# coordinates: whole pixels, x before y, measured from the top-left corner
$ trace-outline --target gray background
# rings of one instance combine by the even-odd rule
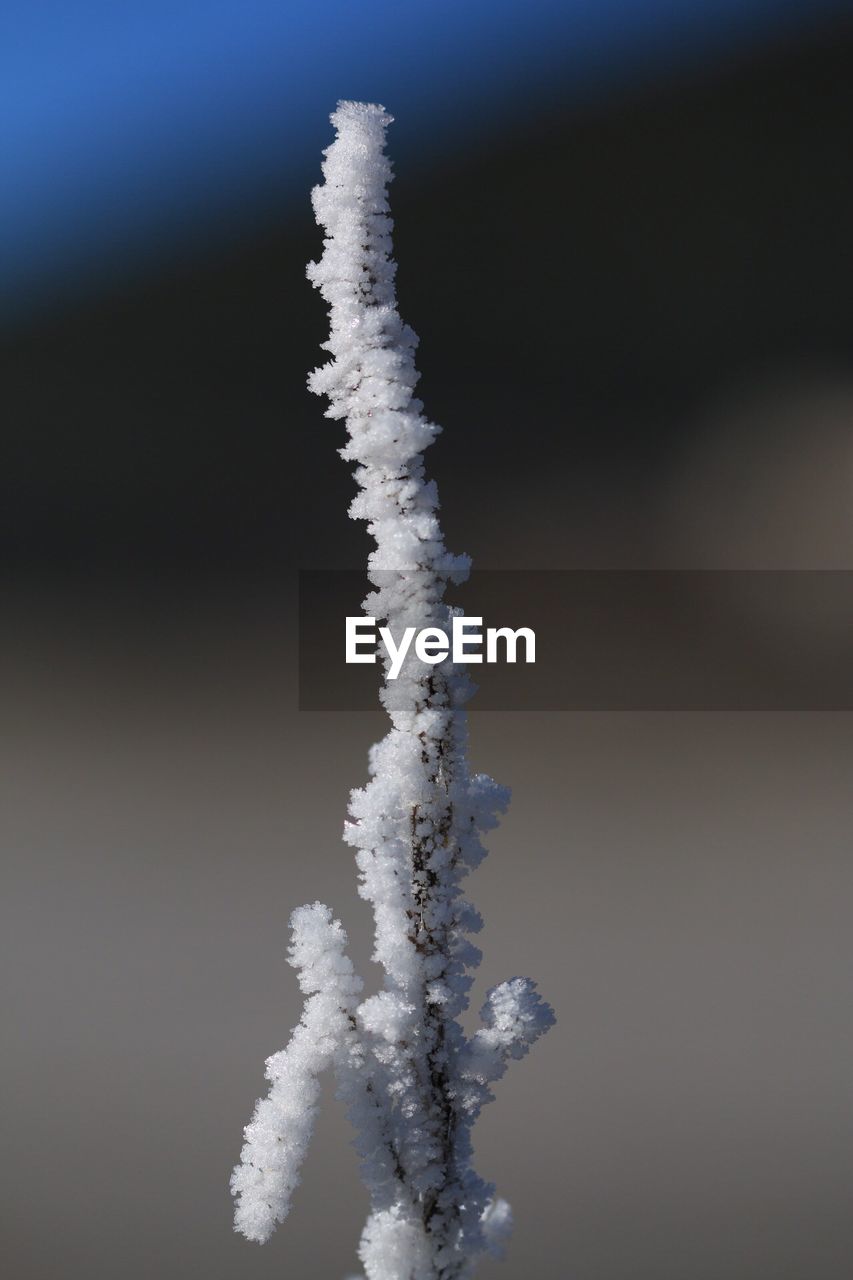
[[[354,864],[339,838],[348,787],[364,780],[366,746],[384,729],[380,714],[295,712],[290,624],[249,596],[230,618],[184,598],[158,647],[142,615],[90,615],[85,638],[70,643],[54,605],[28,600],[30,626],[2,656],[14,684],[5,690],[2,805],[10,862],[2,906],[7,1046],[3,1205],[14,1276],[234,1277],[347,1275],[365,1207],[343,1118],[329,1091],[290,1220],[262,1250],[231,1234],[227,1181],[269,1052],[281,1046],[300,1009],[295,977],[284,961],[288,910],[319,896],[344,916],[358,964],[369,980],[369,911],[355,895]],[[718,1277],[841,1280],[850,1266],[851,1109],[850,912],[850,716],[841,714],[473,713],[473,762],[514,787],[514,803],[469,891],[486,916],[479,990],[516,972],[537,977],[560,1023],[505,1080],[477,1129],[477,1164],[512,1202],[519,1220],[509,1262],[483,1274],[621,1280]]]

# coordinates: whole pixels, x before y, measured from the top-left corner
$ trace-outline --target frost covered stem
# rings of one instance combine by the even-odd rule
[[[383,968],[382,990],[358,1003],[341,927],[319,903],[295,920],[294,964],[302,953],[305,922],[330,953],[323,984],[311,997],[287,1050],[270,1060],[271,1092],[247,1128],[242,1163],[234,1173],[238,1228],[262,1241],[285,1213],[312,1122],[318,1069],[332,1064],[358,1136],[356,1143],[372,1205],[359,1250],[368,1280],[465,1280],[484,1250],[499,1253],[510,1226],[509,1208],[471,1167],[470,1128],[510,1058],[521,1056],[554,1019],[528,979],[513,979],[492,990],[482,1011],[483,1028],[469,1040],[459,1023],[481,955],[469,938],[481,928],[480,916],[462,894],[462,880],[485,856],[480,836],[495,825],[509,795],[489,778],[468,773],[466,703],[472,688],[462,670],[445,661],[440,671],[410,651],[396,680],[386,678],[380,697],[392,723],[388,735],[371,749],[369,783],[352,792],[345,838],[355,849],[362,896],[372,904],[375,922],[374,958]],[[469,558],[448,553],[438,524],[436,487],[424,474],[423,453],[438,433],[414,395],[416,338],[397,313],[387,188],[392,172],[383,148],[390,117],[379,106],[343,102],[332,117],[338,136],[325,153],[324,184],[313,191],[315,214],[325,233],[323,256],[307,272],[330,308],[329,361],[310,375],[310,388],[329,397],[328,417],[345,420],[348,438],[341,455],[353,462],[359,490],[349,514],[366,521],[375,545],[367,563],[372,589],[364,609],[400,635],[406,626],[450,628],[454,614],[445,601],[447,583],[465,581]]]

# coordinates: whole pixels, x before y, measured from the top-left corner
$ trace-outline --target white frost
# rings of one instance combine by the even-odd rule
[[[511,1058],[521,1057],[554,1020],[528,979],[514,978],[491,991],[481,1013],[483,1028],[468,1040],[459,1023],[481,954],[469,937],[482,927],[478,912],[463,897],[462,880],[485,856],[481,835],[496,825],[509,794],[485,775],[468,774],[465,704],[473,689],[463,671],[446,661],[439,669],[409,652],[397,680],[385,681],[381,696],[392,723],[387,737],[371,749],[369,782],[352,793],[344,838],[355,850],[362,896],[373,905],[376,959],[385,971],[382,990],[359,1003],[361,987],[344,952],[345,934],[328,909],[317,904],[294,913],[291,957],[308,1000],[288,1048],[268,1060],[269,1095],[257,1105],[231,1185],[237,1198],[236,1227],[250,1238],[263,1241],[286,1214],[313,1126],[320,1070],[332,1065],[357,1135],[356,1144],[372,1205],[359,1251],[367,1280],[465,1280],[484,1251],[501,1254],[511,1226],[511,1210],[471,1168],[470,1127]],[[465,581],[470,561],[447,552],[439,526],[437,488],[425,477],[422,453],[438,433],[414,395],[416,337],[397,314],[387,187],[392,173],[383,145],[390,118],[380,106],[342,101],[331,118],[338,135],[325,154],[324,184],[313,191],[314,212],[325,233],[323,256],[307,272],[330,308],[329,361],[310,375],[311,390],[329,397],[328,417],[345,420],[349,439],[341,454],[354,463],[359,490],[350,515],[366,520],[375,545],[367,566],[373,588],[364,610],[400,634],[406,626],[449,628],[453,612],[444,599],[447,583]]]
[[[241,1161],[232,1175],[232,1190],[236,1198],[235,1226],[250,1239],[264,1242],[289,1210],[290,1197],[299,1180],[299,1171],[312,1133],[319,1090],[318,1077],[344,1046],[362,984],[344,951],[346,934],[327,906],[317,903],[295,910],[291,917],[292,939],[289,960],[299,973],[300,987],[307,996],[301,1020],[293,1032],[287,1048],[267,1059],[266,1076],[272,1082],[268,1095],[257,1103],[254,1114],[246,1129]]]

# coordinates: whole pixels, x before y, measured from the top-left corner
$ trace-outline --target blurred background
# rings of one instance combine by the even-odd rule
[[[291,1219],[262,1250],[232,1235],[228,1179],[269,1053],[280,1047],[300,1008],[294,975],[283,962],[289,909],[321,896],[343,915],[368,975],[370,921],[340,836],[348,789],[364,780],[367,746],[385,730],[378,712],[298,711],[296,570],[360,566],[369,541],[345,515],[353,483],[336,452],[344,437],[304,388],[327,328],[323,305],[303,276],[321,246],[308,203],[338,97],[380,100],[397,116],[390,135],[401,311],[421,336],[422,397],[445,432],[428,458],[441,489],[448,544],[490,569],[853,569],[853,254],[853,12],[849,4],[771,0],[338,1],[12,2],[0,38],[0,360],[4,405],[0,481],[4,1015],[6,1032],[3,1203],[5,1252],[15,1280],[342,1277],[350,1272],[365,1206],[344,1122],[330,1089]],[[509,1280],[847,1280],[853,1267],[850,946],[851,718],[840,713],[472,712],[473,763],[514,787],[514,803],[469,891],[486,916],[482,986],[528,971],[556,1007],[560,1025],[506,1080],[478,1130],[478,1166],[514,1204],[518,1225],[508,1261],[482,1270]],[[850,641],[852,618],[843,608],[815,621],[785,610],[761,631],[770,647],[813,644],[815,662]],[[738,612],[761,609],[746,588]]]

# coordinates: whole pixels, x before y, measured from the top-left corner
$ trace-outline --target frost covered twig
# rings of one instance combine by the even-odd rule
[[[479,915],[462,894],[462,880],[484,855],[480,834],[495,826],[509,794],[488,777],[468,774],[465,703],[472,689],[463,671],[446,662],[439,668],[410,654],[398,679],[386,680],[380,696],[392,722],[389,734],[371,750],[369,784],[352,793],[345,838],[356,850],[361,893],[374,907],[376,959],[385,971],[382,991],[359,1002],[361,984],[344,952],[345,934],[320,903],[294,912],[291,957],[309,1000],[288,1047],[268,1060],[269,1096],[258,1103],[232,1183],[237,1202],[236,1228],[262,1242],[286,1214],[313,1123],[320,1070],[332,1065],[357,1133],[356,1143],[372,1204],[359,1252],[368,1280],[465,1280],[484,1251],[500,1252],[511,1224],[509,1208],[471,1168],[470,1128],[511,1058],[521,1057],[554,1020],[528,979],[514,978],[491,991],[481,1013],[483,1028],[467,1039],[459,1022],[481,954],[469,939],[482,926]],[[324,184],[312,193],[316,215],[326,234],[323,257],[307,271],[331,309],[330,361],[310,375],[309,386],[330,399],[327,416],[345,419],[349,438],[342,455],[355,463],[359,490],[350,515],[366,520],[375,544],[368,566],[373,589],[364,608],[398,633],[407,625],[447,627],[453,612],[444,600],[446,584],[465,580],[470,562],[446,551],[438,522],[436,485],[425,478],[422,453],[438,433],[414,395],[416,337],[397,314],[387,188],[392,173],[383,148],[389,117],[380,106],[342,102],[332,117],[338,137],[325,153]]]
[[[347,937],[327,906],[318,903],[295,910],[291,917],[292,939],[289,962],[298,970],[300,986],[307,997],[300,1024],[296,1027],[286,1049],[268,1058],[265,1072],[272,1085],[266,1098],[258,1101],[252,1120],[246,1128],[242,1162],[235,1170],[231,1184],[238,1201],[234,1225],[250,1239],[263,1242],[289,1211],[290,1196],[299,1180],[299,1170],[312,1133],[319,1091],[318,1076],[332,1061],[347,1037],[362,986],[343,950]]]

